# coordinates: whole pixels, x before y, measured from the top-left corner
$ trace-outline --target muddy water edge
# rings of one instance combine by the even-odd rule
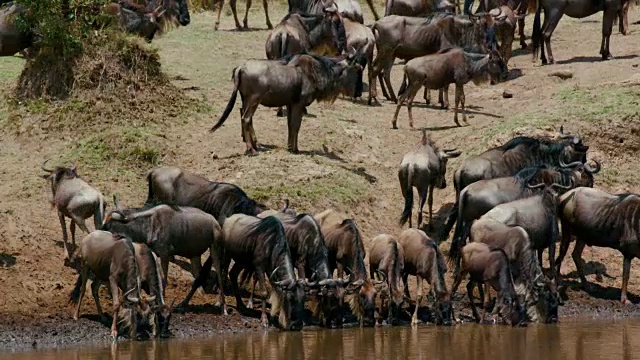
[[[640,338],[640,319],[627,319],[589,320],[570,319],[554,325],[531,325],[525,328],[468,324],[450,327],[422,326],[359,328],[336,330],[306,329],[301,332],[262,331],[239,334],[224,334],[208,337],[139,342],[123,341],[116,343],[72,348],[11,352],[0,352],[0,359],[41,359],[46,360],[79,359],[95,360],[100,359],[247,359],[489,359],[493,360],[508,359],[640,359],[640,343],[633,340]]]

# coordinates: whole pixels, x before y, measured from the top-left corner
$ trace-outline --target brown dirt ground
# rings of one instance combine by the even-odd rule
[[[419,140],[420,132],[409,129],[405,108],[400,113],[399,130],[391,130],[390,122],[395,106],[384,100],[381,107],[369,107],[360,99],[356,103],[339,98],[334,104],[313,104],[303,124],[300,139],[301,155],[290,155],[286,150],[285,122],[272,109],[260,108],[253,119],[260,143],[271,149],[255,157],[243,156],[244,146],[239,135],[238,108],[220,131],[210,135],[207,130],[217,120],[231,93],[230,71],[245,58],[264,58],[264,11],[256,4],[250,14],[250,25],[260,29],[236,33],[228,11],[218,32],[213,31],[214,18],[211,13],[194,14],[190,26],[172,31],[155,41],[166,73],[193,98],[206,100],[208,106],[188,115],[178,112],[163,131],[165,141],[157,151],[162,154],[161,164],[176,165],[214,179],[236,183],[253,196],[275,208],[287,197],[298,210],[316,214],[330,206],[354,218],[367,240],[382,232],[398,234],[401,230],[397,223],[403,202],[398,188],[396,170],[402,157]],[[542,67],[531,61],[530,51],[516,50],[510,64],[511,80],[495,86],[466,86],[470,127],[456,128],[452,122],[453,112],[425,106],[420,98],[414,109],[417,128],[426,128],[440,146],[462,148],[464,156],[449,162],[450,175],[465,156],[476,154],[517,134],[555,131],[562,123],[568,131],[579,131],[592,147],[594,157],[603,162],[604,170],[596,176],[596,186],[612,192],[640,191],[634,170],[638,167],[640,95],[638,45],[640,41],[640,27],[631,24],[631,34],[625,37],[615,30],[611,40],[612,61],[599,61],[601,14],[580,20],[563,18],[552,39],[558,65]],[[0,306],[0,345],[14,347],[63,344],[107,339],[108,328],[96,321],[94,300],[85,297],[82,319],[77,323],[71,321],[72,307],[66,303],[77,273],[63,266],[60,227],[55,213],[48,204],[49,188],[38,176],[40,163],[47,157],[70,159],[81,139],[62,133],[40,131],[17,135],[4,127],[0,135]],[[638,305],[619,305],[622,259],[617,251],[589,247],[584,253],[590,280],[595,284],[589,295],[575,286],[575,268],[569,255],[563,264],[563,272],[572,283],[561,316],[622,316],[636,311]],[[142,203],[147,193],[143,177],[147,169],[124,170],[118,162],[79,163],[79,172],[109,198],[116,192],[128,206]],[[198,292],[192,303],[196,306],[185,315],[176,314],[173,326],[177,336],[255,329],[258,319],[236,316],[221,318],[212,307],[213,296]],[[0,59],[0,92],[9,93],[24,63],[19,57]],[[192,279],[189,273],[172,263],[167,298],[184,297]],[[451,185],[435,194],[434,206],[436,230],[455,197]],[[634,303],[640,302],[640,271],[634,266],[629,287]],[[283,16],[286,8],[278,3],[270,7],[274,23]],[[566,81],[547,75],[558,70],[570,70],[574,76]],[[4,122],[13,110],[4,101],[0,105],[0,123]],[[395,66],[392,81],[399,85],[403,66]],[[640,12],[636,7],[629,13],[630,23],[638,19]],[[508,88],[515,96],[504,100],[501,95]],[[366,9],[367,23],[374,19]],[[532,15],[527,19],[529,35]],[[153,110],[140,104],[141,111]],[[441,246],[446,253],[449,241]],[[110,304],[105,293],[104,304]]]

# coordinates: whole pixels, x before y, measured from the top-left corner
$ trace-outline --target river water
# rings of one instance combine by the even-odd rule
[[[245,334],[225,335],[199,339],[177,339],[141,342],[121,341],[110,346],[86,347],[36,351],[10,354],[0,354],[0,359],[85,360],[105,360],[109,359],[128,360],[146,359],[150,360],[249,359],[367,359],[464,359],[511,360],[530,359],[534,360],[623,359],[640,359],[640,320],[610,320],[604,321],[568,321],[553,325],[531,325],[526,328],[512,328],[501,325],[484,325],[468,324],[449,327],[423,326],[360,328],[337,330],[313,329],[289,333],[274,331]]]

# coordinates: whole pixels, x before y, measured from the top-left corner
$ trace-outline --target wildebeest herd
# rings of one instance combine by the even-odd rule
[[[588,147],[578,134],[565,134],[562,128],[556,138],[518,137],[464,161],[452,177],[457,199],[439,239],[432,239],[424,231],[412,227],[413,187],[419,191],[418,228],[422,228],[422,207],[428,203],[428,227],[432,227],[433,190],[446,188],[447,159],[461,156],[461,150],[440,148],[425,132],[415,148],[404,156],[397,174],[405,204],[399,222],[410,226],[398,235],[381,234],[370,240],[368,250],[354,219],[330,209],[317,214],[296,213],[287,204],[277,212],[253,200],[235,184],[215,182],[176,167],[153,168],[148,174],[148,196],[141,208],[121,208],[116,198],[110,211],[103,195],[78,176],[76,167],[42,167],[50,184],[63,235],[65,260],[78,266],[79,276],[70,298],[78,305],[73,317],[77,320],[88,279],[100,316],[99,287],[105,282],[113,299],[112,336],[117,339],[119,328],[126,327],[130,338],[170,336],[170,317],[175,308],[185,309],[198,289],[218,294],[217,303],[223,315],[229,314],[225,294],[232,294],[240,314],[252,307],[256,283],[263,294],[260,307],[262,324],[295,331],[310,323],[331,328],[352,322],[368,327],[383,321],[393,325],[403,323],[408,314],[412,323],[418,323],[423,296],[423,279],[431,285],[433,323],[449,325],[458,320],[451,301],[462,281],[468,278],[467,293],[475,321],[483,321],[474,304],[474,291],[477,287],[485,309],[514,327],[531,321],[548,323],[558,320],[560,266],[574,235],[576,239],[573,255],[583,286],[587,284],[580,255],[585,245],[615,248],[624,254],[622,299],[625,303],[631,258],[637,256],[640,200],[635,194],[609,194],[593,188],[593,176],[601,167],[587,162]],[[441,105],[448,108],[448,86],[455,83],[455,122],[459,127],[458,106],[466,123],[464,85],[470,81],[495,83],[506,79],[516,23],[520,24],[520,44],[525,47],[523,25],[527,11],[536,11],[533,38],[534,50],[544,41],[552,63],[549,39],[562,14],[582,18],[604,9],[602,58],[609,58],[609,38],[614,19],[620,19],[620,31],[626,35],[628,0],[609,0],[596,4],[558,0],[481,2],[476,14],[470,14],[473,1],[465,0],[464,14],[455,14],[455,5],[445,0],[387,0],[383,17],[367,27],[357,0],[289,0],[289,12],[273,29],[265,44],[266,59],[250,59],[233,70],[233,91],[224,112],[211,131],[219,129],[232,112],[239,92],[241,99],[241,134],[248,154],[258,154],[259,148],[252,121],[258,105],[277,108],[287,116],[289,151],[298,152],[298,137],[305,109],[315,101],[333,101],[339,96],[362,97],[364,68],[368,72],[368,105],[378,101],[376,79],[385,98],[397,103],[392,125],[397,129],[397,117],[403,103],[408,107],[409,123],[413,128],[412,101],[422,86],[429,102],[429,90],[438,90]],[[116,15],[124,29],[151,41],[166,16],[184,26],[190,23],[186,0],[143,1],[121,0],[100,11]],[[189,294],[178,305],[165,301],[168,266],[174,256],[189,258],[194,280]],[[6,15],[25,11],[20,5],[8,4],[0,15],[0,55],[12,55],[31,46],[38,34],[18,31]],[[396,57],[406,61],[403,80],[397,97],[389,79]],[[455,225],[447,262],[436,241],[445,240]],[[417,277],[417,298],[410,299],[408,275]],[[542,250],[549,249],[549,272],[542,271]],[[453,266],[454,282],[450,288],[444,281],[448,266]],[[75,250],[76,226],[88,234]],[[251,294],[245,305],[240,287],[251,282]],[[69,247],[65,218],[71,218],[70,230],[73,249]],[[96,231],[90,233],[84,221],[93,216]],[[555,258],[556,240],[561,237],[560,256]],[[540,9],[545,10],[544,24],[540,25]],[[236,27],[241,27],[232,1]],[[210,251],[203,265],[200,256]],[[493,304],[491,288],[498,294]],[[248,27],[246,12],[243,27]]]

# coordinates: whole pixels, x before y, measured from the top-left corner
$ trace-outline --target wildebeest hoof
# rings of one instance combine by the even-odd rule
[[[271,23],[267,23],[267,27],[269,30],[273,29],[273,27]]]
[[[246,307],[249,309],[253,309],[253,303],[254,302],[250,301],[248,302]]]

